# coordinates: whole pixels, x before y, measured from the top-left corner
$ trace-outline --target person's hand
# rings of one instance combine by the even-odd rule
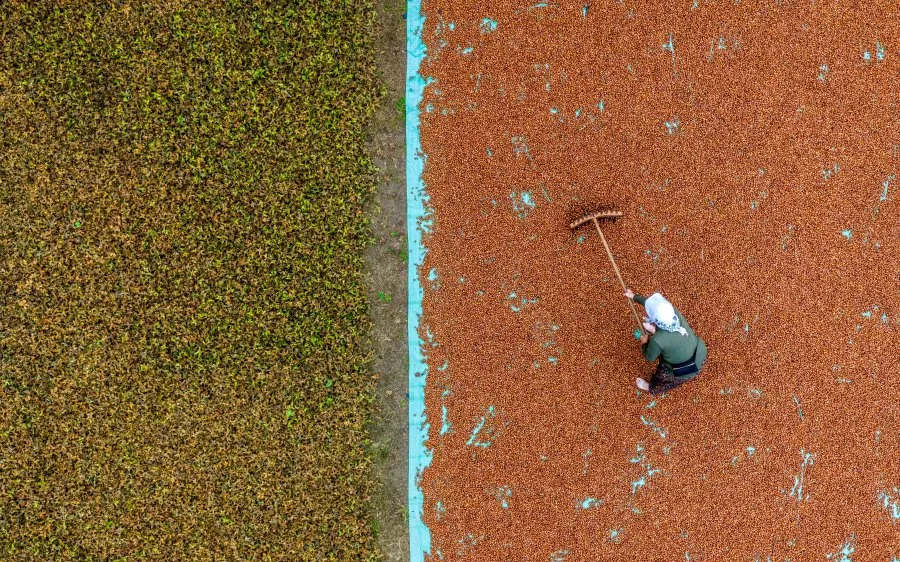
[[[643,333],[640,339],[641,344],[645,344],[648,343],[649,339],[649,334],[645,332],[646,333]]]
[[[642,323],[642,324],[645,331],[651,334],[654,334],[656,330],[656,326],[649,322],[646,321]]]
[[[631,300],[633,300],[635,295],[632,290],[628,289],[624,294],[625,297]]]

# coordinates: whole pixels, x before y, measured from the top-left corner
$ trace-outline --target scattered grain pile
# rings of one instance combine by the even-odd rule
[[[422,105],[422,145],[428,156],[424,176],[435,220],[420,278],[426,289],[423,327],[429,367],[426,403],[433,460],[422,476],[426,521],[433,533],[433,560],[637,560],[814,559],[855,551],[854,560],[885,560],[900,555],[900,457],[898,367],[898,209],[900,31],[897,6],[885,1],[851,9],[838,6],[687,2],[670,9],[625,3],[492,3],[432,1],[425,4],[427,59],[421,74],[432,77]],[[573,235],[567,225],[574,218],[605,204],[625,211],[625,217],[605,230],[627,282],[639,293],[664,292],[710,346],[710,362],[697,379],[656,401],[634,389],[634,378],[652,370],[639,356],[632,318],[597,237],[589,230]]]

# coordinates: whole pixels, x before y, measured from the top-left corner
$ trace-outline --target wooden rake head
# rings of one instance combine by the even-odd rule
[[[614,221],[623,215],[624,212],[610,209],[605,209],[591,213],[586,214],[570,224],[570,228],[574,230],[584,224],[596,220],[597,222]]]

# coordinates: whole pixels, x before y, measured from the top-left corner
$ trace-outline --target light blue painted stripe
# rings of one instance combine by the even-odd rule
[[[418,480],[421,473],[431,462],[432,453],[424,444],[428,434],[428,425],[426,421],[424,395],[428,368],[421,350],[425,344],[419,336],[418,329],[421,317],[424,291],[419,281],[418,272],[423,263],[425,252],[420,225],[425,219],[428,199],[422,179],[425,158],[422,152],[419,130],[419,107],[427,81],[418,73],[426,52],[422,37],[425,20],[421,12],[421,0],[407,0],[407,58],[405,102],[406,106],[406,160],[408,260],[409,417],[408,490],[410,562],[423,562],[432,549],[430,531],[423,521],[424,499]]]

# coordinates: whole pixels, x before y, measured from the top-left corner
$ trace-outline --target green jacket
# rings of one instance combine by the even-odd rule
[[[699,370],[707,358],[707,350],[705,342],[697,336],[683,315],[675,310],[681,325],[688,332],[686,337],[677,332],[670,332],[660,329],[650,336],[648,343],[642,345],[642,350],[646,360],[653,361],[658,358],[670,364],[677,364],[689,360],[696,349],[696,365]],[[643,306],[648,297],[634,295],[634,301]]]

